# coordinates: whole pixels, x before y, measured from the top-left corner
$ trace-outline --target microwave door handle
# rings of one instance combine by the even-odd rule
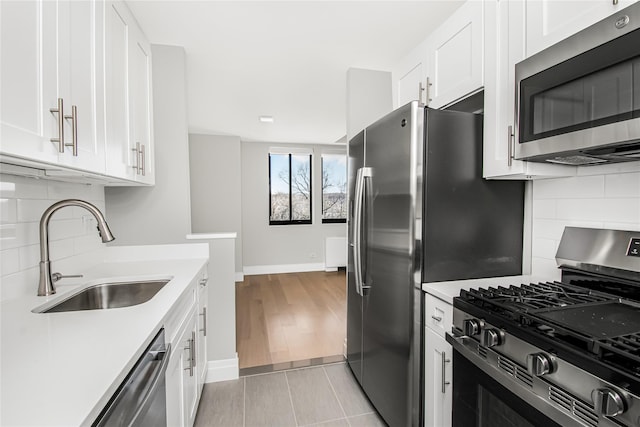
[[[136,409],[136,411],[128,425],[128,427],[133,427],[137,425],[138,419],[146,413],[153,400],[153,398],[161,383],[165,376],[171,354],[171,344],[168,343],[165,351],[157,352],[157,355],[163,354],[162,359],[155,371],[150,381],[150,385],[147,390],[141,403]]]

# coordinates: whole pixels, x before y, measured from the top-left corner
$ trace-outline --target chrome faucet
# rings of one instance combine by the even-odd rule
[[[41,258],[40,265],[40,274],[38,291],[37,296],[48,296],[56,293],[54,283],[64,277],[79,277],[77,276],[63,276],[59,273],[51,273],[51,269],[49,255],[49,244],[48,227],[50,219],[53,213],[62,208],[68,206],[75,206],[85,208],[94,216],[97,221],[97,227],[103,243],[109,242],[115,239],[109,228],[101,211],[94,205],[85,201],[74,199],[67,199],[55,203],[45,210],[40,221],[40,254]]]

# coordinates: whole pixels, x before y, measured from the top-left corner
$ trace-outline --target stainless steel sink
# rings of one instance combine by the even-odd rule
[[[87,310],[106,309],[125,307],[141,304],[150,300],[163,287],[171,280],[150,280],[146,281],[119,282],[98,284],[83,289],[49,308],[37,311],[41,313],[63,312]]]

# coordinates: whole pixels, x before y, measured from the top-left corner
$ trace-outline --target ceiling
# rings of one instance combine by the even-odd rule
[[[346,101],[346,74],[349,67],[390,71],[393,66],[464,2],[462,1],[305,1],[201,1],[127,0],[128,4],[151,43],[185,47],[187,74],[189,132],[238,135],[244,140],[292,143],[334,143],[346,135],[345,105]],[[260,123],[260,115],[274,116],[274,123]]]

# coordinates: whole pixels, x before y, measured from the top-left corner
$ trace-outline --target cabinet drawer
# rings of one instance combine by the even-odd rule
[[[446,332],[450,332],[452,325],[452,313],[453,309],[452,305],[429,294],[426,294],[425,315],[425,325],[432,330],[444,338]]]

